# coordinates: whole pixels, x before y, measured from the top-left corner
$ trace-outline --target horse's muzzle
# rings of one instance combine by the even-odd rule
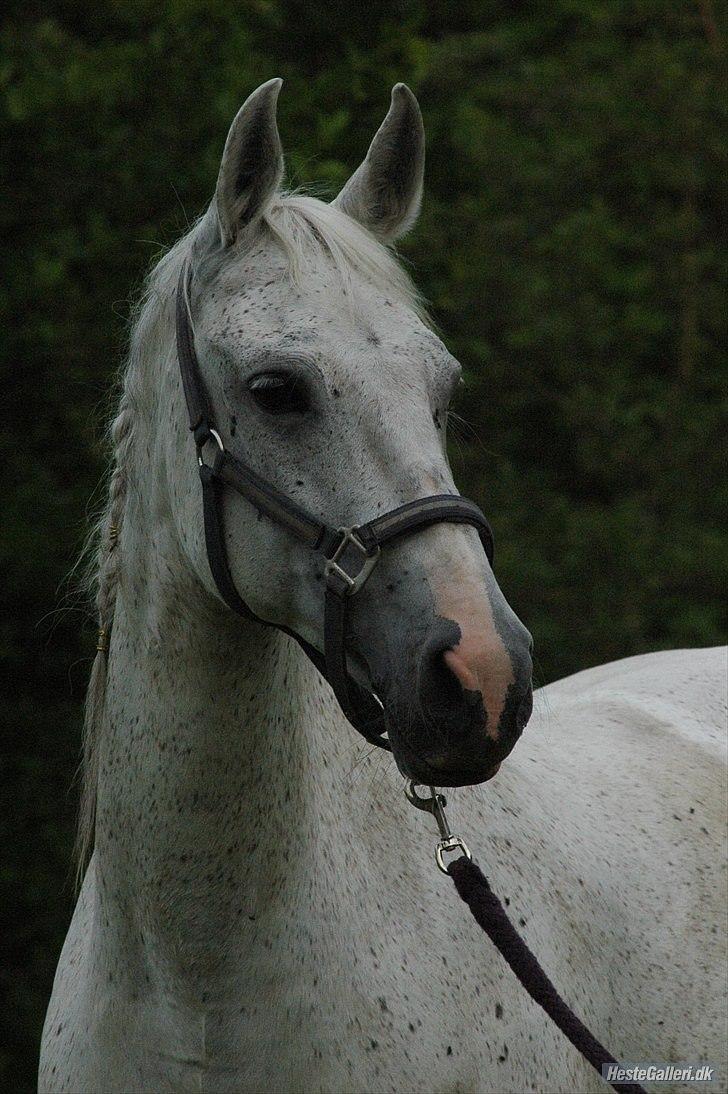
[[[496,643],[478,635],[466,641],[455,621],[438,618],[433,624],[419,651],[414,686],[406,671],[397,679],[391,679],[387,704],[389,736],[397,763],[404,775],[427,785],[454,786],[481,783],[493,777],[518,740],[532,713],[530,635],[520,624],[512,629],[507,647],[501,639]]]

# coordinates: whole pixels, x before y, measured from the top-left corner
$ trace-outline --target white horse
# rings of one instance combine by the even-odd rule
[[[199,488],[174,343],[174,291],[182,262],[190,262],[196,349],[226,446],[330,524],[356,523],[411,499],[455,490],[445,456],[443,421],[458,367],[423,319],[415,293],[386,246],[414,222],[420,197],[425,144],[416,100],[402,84],[363,164],[333,204],[278,191],[283,164],[274,113],[280,81],[270,81],[251,95],[232,124],[209,212],[152,272],[135,325],[114,434],[115,462],[99,546],[98,599],[102,634],[89,695],[83,838],[95,844],[58,969],[43,1034],[40,1091],[582,1091],[603,1089],[601,1082],[525,993],[433,864],[433,820],[406,803],[393,759],[362,744],[301,648],[283,633],[233,616],[216,594],[205,553]],[[494,782],[454,793],[451,816],[565,998],[617,1057],[628,1060],[721,1060],[725,1052],[721,702],[724,698],[725,653],[701,650],[639,657],[585,672],[540,691],[529,730]],[[507,606],[472,528],[443,523],[388,549],[352,609],[349,660],[360,679],[375,685],[398,732],[394,759],[411,776],[454,786],[490,777],[518,734],[512,699],[528,706],[528,634]],[[225,499],[227,541],[235,585],[257,615],[322,646],[321,563],[282,530],[233,493]]]

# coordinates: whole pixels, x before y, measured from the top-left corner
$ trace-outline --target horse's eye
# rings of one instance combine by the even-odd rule
[[[285,372],[270,372],[257,374],[249,380],[248,386],[256,402],[262,409],[271,414],[303,413],[310,409],[310,399],[305,381],[301,377]]]

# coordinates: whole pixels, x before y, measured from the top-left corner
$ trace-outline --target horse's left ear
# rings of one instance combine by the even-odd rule
[[[226,142],[219,171],[215,202],[223,246],[228,246],[235,242],[239,232],[258,218],[277,189],[283,173],[283,156],[276,120],[276,106],[282,80],[277,78],[264,83],[252,93],[240,109],[231,126]]]
[[[332,203],[365,227],[383,242],[393,242],[411,228],[417,217],[421,200],[424,174],[425,140],[422,118],[417,100],[406,84],[400,83],[393,87],[389,112],[374,138],[365,159]]]

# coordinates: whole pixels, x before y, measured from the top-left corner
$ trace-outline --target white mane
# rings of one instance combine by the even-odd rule
[[[185,260],[199,247],[203,271],[206,264],[205,241],[216,228],[213,206],[195,224],[150,270],[133,313],[128,356],[121,374],[121,393],[108,430],[112,456],[107,500],[85,548],[84,557],[89,557],[85,584],[96,603],[99,620],[99,646],[87,692],[81,772],[82,789],[77,842],[78,879],[86,864],[93,844],[98,760],[98,741],[104,705],[106,652],[111,632],[118,572],[121,562],[117,548],[129,478],[132,472],[135,446],[135,425],[150,384],[159,384],[159,363],[174,353],[174,303],[179,274]],[[393,251],[335,207],[303,192],[278,192],[263,213],[256,230],[269,233],[278,242],[288,260],[288,274],[295,285],[304,286],[307,276],[325,261],[333,264],[345,290],[356,272],[401,305],[412,308],[424,322],[429,322],[421,297]],[[235,261],[237,248],[232,248],[227,261]],[[213,252],[212,262],[220,262],[220,253]]]

